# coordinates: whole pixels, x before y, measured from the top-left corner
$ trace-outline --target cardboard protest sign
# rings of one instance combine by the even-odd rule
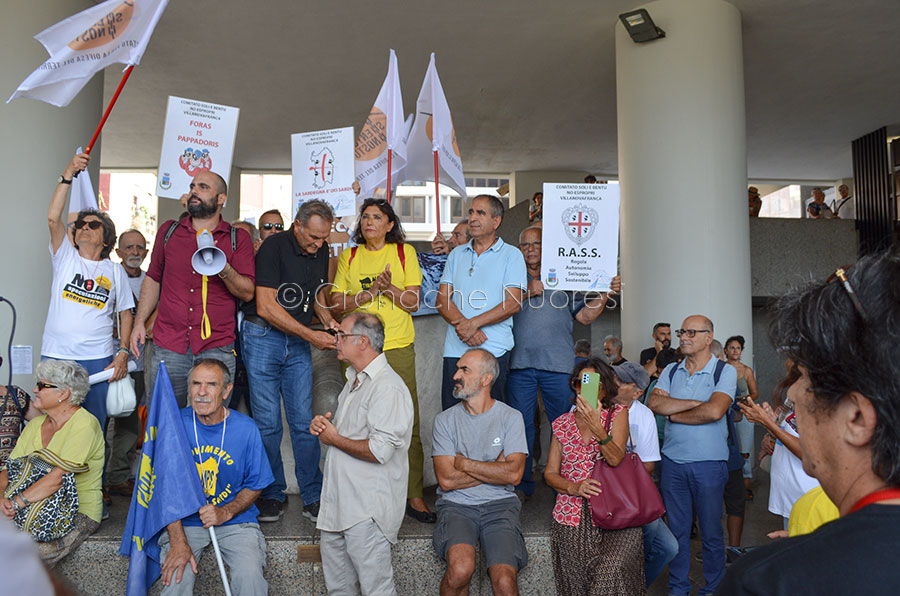
[[[578,291],[608,291],[610,282],[617,272],[618,262],[619,198],[619,184],[543,184],[543,220],[541,278],[545,288]]]
[[[352,187],[355,176],[354,147],[354,132],[352,126],[337,129],[300,133],[291,135],[292,158],[292,205],[294,214],[301,203],[314,199],[319,199],[329,203],[335,211],[335,216],[340,217],[355,214],[355,194]]]
[[[157,182],[157,196],[178,199],[189,190],[190,183],[194,176],[204,171],[211,171],[221,176],[228,184],[231,170],[239,112],[238,108],[183,98],[169,96]]]

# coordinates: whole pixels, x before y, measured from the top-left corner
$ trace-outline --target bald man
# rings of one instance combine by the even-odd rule
[[[682,328],[675,331],[685,358],[681,363],[670,364],[663,370],[647,404],[653,412],[667,418],[662,454],[661,489],[667,512],[670,529],[678,542],[678,553],[669,565],[668,593],[683,596],[690,594],[690,535],[694,514],[698,517],[703,551],[703,574],[707,584],[700,589],[699,594],[712,594],[723,578],[725,569],[724,538],[721,521],[725,486],[728,475],[727,423],[724,417],[731,405],[736,388],[737,374],[733,367],[712,356],[713,324],[706,316],[694,315],[684,320]]]

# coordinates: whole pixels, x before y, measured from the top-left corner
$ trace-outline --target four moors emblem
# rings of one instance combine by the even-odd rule
[[[562,220],[568,238],[579,245],[583,244],[593,235],[598,219],[598,214],[594,209],[583,204],[579,203],[569,207],[563,211]]]

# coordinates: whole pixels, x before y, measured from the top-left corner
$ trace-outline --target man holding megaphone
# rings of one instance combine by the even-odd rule
[[[254,297],[255,269],[252,240],[245,230],[234,228],[220,216],[227,197],[226,181],[216,173],[205,171],[196,175],[190,185],[190,191],[181,198],[189,214],[179,220],[169,220],[160,226],[154,242],[150,266],[142,286],[139,305],[131,338],[132,353],[138,354],[138,345],[146,341],[146,321],[158,306],[158,313],[154,325],[154,344],[147,395],[152,396],[159,363],[164,361],[180,407],[186,406],[188,373],[195,360],[211,357],[223,361],[234,376],[235,317],[238,301],[248,301]]]

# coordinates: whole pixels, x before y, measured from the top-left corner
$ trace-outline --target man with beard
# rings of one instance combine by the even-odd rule
[[[640,354],[639,361],[651,377],[658,376],[658,373],[661,368],[657,366],[656,359],[661,352],[670,348],[671,342],[671,327],[669,323],[659,322],[653,326],[652,338],[654,339],[654,346],[644,349]]]
[[[140,433],[140,419],[137,407],[129,416],[116,418],[114,423],[113,438],[108,447],[108,462],[105,478],[106,485],[104,499],[108,498],[106,493],[130,497],[134,487],[128,455],[135,446]],[[135,305],[131,314],[135,314],[142,284],[146,274],[140,267],[147,255],[146,240],[141,232],[132,228],[119,235],[116,251],[124,271],[135,301]],[[143,349],[140,356],[134,359],[137,366],[135,371],[129,373],[134,382],[136,398],[139,406],[143,397],[145,387]]]
[[[521,480],[528,451],[522,416],[518,411],[491,397],[491,387],[499,376],[499,366],[495,357],[485,349],[470,349],[457,360],[453,396],[461,402],[439,414],[434,420],[433,439],[433,456],[435,471],[439,484],[437,505],[438,521],[433,538],[434,550],[448,565],[440,586],[441,596],[467,594],[476,563],[475,549],[480,541],[494,595],[518,594],[517,574],[527,563],[528,558],[519,520],[521,503],[512,490]]]
[[[189,213],[178,221],[169,220],[160,227],[154,243],[150,266],[142,286],[139,305],[131,338],[132,353],[137,357],[146,338],[146,322],[151,313],[158,307],[158,314],[153,326],[154,348],[150,364],[148,396],[152,397],[159,362],[164,361],[180,408],[186,405],[188,372],[195,361],[204,358],[215,358],[224,362],[233,376],[235,364],[234,350],[236,306],[237,300],[248,301],[254,297],[255,270],[253,245],[249,234],[233,227],[220,216],[227,197],[227,187],[223,178],[214,172],[202,172],[192,179],[189,193],[181,197]],[[197,248],[197,234],[206,229],[213,235],[216,246],[226,254],[227,264],[217,275],[205,276],[194,271],[190,260]]]

